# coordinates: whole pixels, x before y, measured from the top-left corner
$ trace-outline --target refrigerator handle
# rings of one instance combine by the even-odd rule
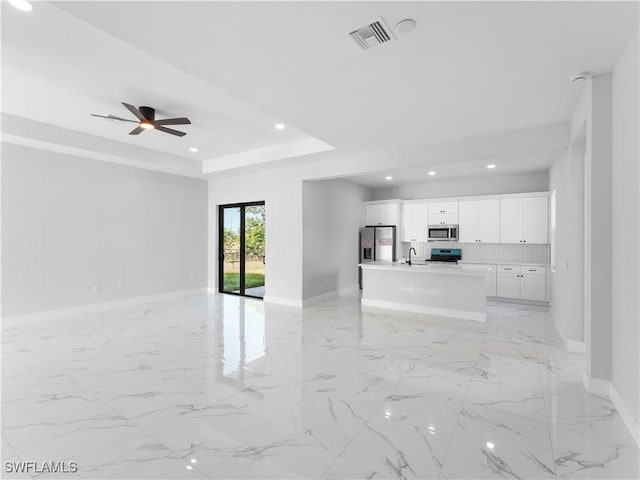
[[[377,260],[376,255],[377,245],[377,241],[376,228],[373,228],[373,242],[372,255],[374,263]]]
[[[392,261],[395,262],[397,261],[396,250],[396,227],[393,227],[392,232]]]

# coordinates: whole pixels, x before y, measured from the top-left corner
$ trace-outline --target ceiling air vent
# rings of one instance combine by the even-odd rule
[[[371,48],[394,39],[389,28],[385,24],[381,17],[372,22],[360,27],[350,32],[349,34],[362,50],[367,50]]]

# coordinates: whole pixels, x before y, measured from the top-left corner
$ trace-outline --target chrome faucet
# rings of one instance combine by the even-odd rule
[[[414,255],[417,255],[416,251],[414,247],[411,247],[409,250],[409,259],[407,263],[409,265],[411,265],[412,264],[411,260],[411,256],[412,250]]]

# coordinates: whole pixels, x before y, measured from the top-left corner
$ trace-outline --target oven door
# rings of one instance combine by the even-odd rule
[[[450,240],[450,228],[447,226],[428,226],[428,241],[445,241]]]

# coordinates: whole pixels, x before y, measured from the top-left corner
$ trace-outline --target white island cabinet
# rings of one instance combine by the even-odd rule
[[[480,321],[486,321],[486,277],[489,270],[489,266],[469,265],[410,265],[386,262],[361,263],[363,279],[362,306],[390,309],[448,317]]]

